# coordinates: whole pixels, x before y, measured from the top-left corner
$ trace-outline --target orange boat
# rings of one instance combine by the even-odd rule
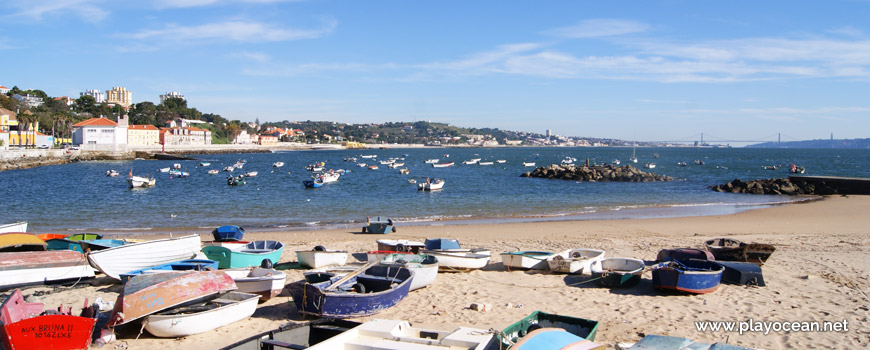
[[[92,317],[75,316],[71,314],[71,306],[65,311],[60,307],[55,311],[44,312],[44,304],[25,302],[21,291],[16,289],[13,293],[0,307],[0,332],[4,348],[8,350],[27,349],[88,349],[91,342],[91,338],[96,319]],[[82,311],[83,316],[87,314],[96,315],[85,300],[85,307]]]
[[[204,299],[212,295],[225,291],[238,289],[233,279],[223,271],[187,271],[178,273],[172,272],[140,275],[132,278],[125,283],[124,289],[117,299],[108,326],[113,327],[125,324],[143,317],[186,303]]]
[[[48,233],[44,233],[42,234],[38,234],[37,237],[44,241],[47,241],[51,239],[62,239],[66,237],[68,235],[60,234]]]
[[[23,232],[8,232],[6,233],[0,233],[0,252],[40,251],[45,251],[47,243],[34,234]]]

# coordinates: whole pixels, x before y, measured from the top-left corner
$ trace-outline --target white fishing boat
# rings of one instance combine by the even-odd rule
[[[605,254],[604,250],[590,249],[570,249],[561,252],[547,259],[547,261],[550,271],[563,273],[580,274],[591,274],[590,269],[593,264],[603,259]]]
[[[341,174],[334,172],[331,171],[326,173],[319,175],[319,178],[321,178],[323,183],[327,183],[334,182],[338,181],[341,175]]]
[[[145,268],[196,257],[201,248],[200,235],[195,234],[187,236],[178,237],[126,244],[111,248],[89,252],[87,258],[91,265],[113,279],[120,280],[120,274]]]
[[[378,162],[382,165],[387,165],[392,164],[396,161],[393,159],[386,159],[388,160],[383,160]]]
[[[548,268],[547,258],[548,259],[556,254],[552,252],[540,251],[518,251],[514,252],[501,253],[501,257],[504,265],[508,270],[513,269],[525,269],[544,270]]]
[[[163,168],[159,168],[158,171],[162,173],[167,173],[172,169],[169,167],[165,167]]]
[[[479,158],[478,160],[473,160],[463,161],[463,164],[470,165],[475,164],[479,162]]]
[[[286,164],[283,162],[278,161],[280,162],[276,162],[271,165],[274,167],[279,168],[284,166]]]
[[[479,162],[478,165],[484,166],[488,165],[492,165],[495,163],[492,161],[489,161],[485,162]]]
[[[18,222],[7,224],[0,224],[0,233],[13,232],[26,232],[28,223],[24,221],[20,221],[22,222]]]
[[[70,281],[81,279],[93,278],[96,271],[87,263],[83,253],[70,250],[57,250],[55,251],[40,251],[6,252],[0,253],[0,289],[51,282]]]
[[[653,169],[657,166],[656,165],[655,163],[646,163],[644,166],[645,168],[649,169]]]
[[[270,268],[256,267],[239,268],[225,269],[221,270],[230,276],[235,282],[239,292],[250,293],[259,295],[261,302],[266,301],[280,294],[286,283],[286,273],[282,271]]]
[[[159,313],[147,316],[143,322],[145,330],[157,337],[170,337],[174,338],[203,333],[250,317],[256,311],[259,295],[233,291],[219,294],[214,298],[201,303],[173,308]]]
[[[427,181],[423,183],[418,183],[418,190],[429,191],[433,191],[442,189],[444,185],[444,180],[440,179],[431,180],[427,179]]]
[[[257,171],[249,171],[243,174],[246,177],[255,177],[259,174],[258,173]]]
[[[424,161],[424,163],[429,164],[435,164],[439,162],[441,160],[439,159],[428,159]]]
[[[612,162],[612,164],[616,165],[620,165],[621,163],[622,162],[618,159],[614,159]]]
[[[495,163],[502,164],[503,164],[507,162],[508,161],[500,159],[495,161],[497,162]]]
[[[452,162],[447,162],[449,163],[436,163],[432,164],[432,167],[437,168],[443,168],[452,166],[456,163]]]
[[[438,259],[440,271],[447,272],[452,272],[478,270],[484,267],[489,263],[491,256],[489,250],[482,250],[476,251],[473,249],[445,249],[441,250],[424,250],[423,254],[432,255]]]
[[[525,167],[533,167],[537,164],[534,162],[524,162],[521,164]]]
[[[199,166],[206,167],[210,166],[211,163],[210,162],[206,162],[204,161],[199,163]]]
[[[300,265],[314,269],[332,265],[346,265],[348,258],[348,252],[343,250],[329,250],[322,246],[316,246],[313,250],[300,251],[296,251],[297,259]]]
[[[372,159],[377,157],[377,155],[361,155],[360,158],[368,159]]]
[[[107,171],[106,174],[107,177],[115,177],[119,176],[119,172],[113,169]]]
[[[366,350],[385,349],[408,350],[481,350],[488,349],[493,342],[494,333],[487,330],[463,327],[459,327],[452,332],[414,328],[406,321],[375,319],[353,328],[308,348],[310,350],[326,350],[343,349]]]
[[[214,175],[219,173],[220,171],[216,169],[212,169],[208,171],[208,174]]]
[[[638,283],[641,279],[642,273],[646,266],[643,260],[631,258],[615,257],[601,259],[592,264],[591,268],[591,272],[593,276],[599,277],[599,284],[610,287],[629,287]]]
[[[173,169],[181,169],[181,164],[179,163],[174,163],[173,165]]]
[[[394,169],[399,168],[405,165],[405,163],[403,162],[394,162],[390,164],[389,163],[388,168]]]
[[[127,180],[129,184],[130,188],[153,187],[156,183],[156,178],[148,177],[134,176],[131,169]]]

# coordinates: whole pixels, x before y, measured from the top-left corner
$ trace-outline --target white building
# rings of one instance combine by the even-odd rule
[[[122,145],[126,148],[128,129],[128,121],[126,116],[121,116],[117,123],[106,118],[93,118],[77,123],[73,125],[72,140],[73,144],[78,145],[111,145],[116,147]]]
[[[181,94],[181,93],[173,91],[160,95],[160,100],[162,104],[166,99],[171,98],[179,98],[183,100],[186,98]]]
[[[0,94],[4,94],[4,95],[8,93],[11,89],[7,87],[0,85]]]
[[[250,144],[255,143],[252,139],[250,134],[248,134],[247,130],[243,129],[235,138],[232,142],[234,144]]]
[[[106,102],[106,97],[104,93],[99,90],[93,89],[91,90],[87,90],[84,92],[80,93],[80,96],[90,96],[94,98],[96,104],[100,104],[104,102]]]
[[[16,94],[12,97],[15,99],[31,108],[40,106],[44,102],[42,98],[38,96],[34,96],[29,94],[25,95]]]

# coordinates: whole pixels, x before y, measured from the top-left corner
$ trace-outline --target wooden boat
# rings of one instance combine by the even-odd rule
[[[219,227],[212,231],[214,241],[219,242],[242,241],[244,236],[245,230],[241,227],[233,225],[225,225]]]
[[[727,238],[717,238],[705,242],[707,248],[717,260],[750,262],[759,265],[763,265],[770,256],[775,251],[775,247],[769,244],[755,243],[745,243],[738,240]]]
[[[51,239],[63,239],[67,237],[68,236],[64,234],[44,233],[43,234],[39,234],[36,236],[44,241],[47,241]]]
[[[183,304],[205,299],[220,292],[237,289],[231,277],[222,271],[186,271],[139,275],[128,280],[116,301],[108,325],[110,327],[119,326],[152,314]]]
[[[312,268],[319,268],[332,265],[343,265],[347,263],[348,256],[348,252],[343,250],[329,250],[322,246],[315,246],[313,250],[300,251],[296,251],[297,260],[301,266]]]
[[[458,249],[454,250],[425,250],[421,253],[436,257],[439,262],[439,270],[443,272],[464,272],[481,269],[487,265],[491,258],[491,254],[475,253],[473,249]]]
[[[33,234],[24,232],[7,232],[3,233],[0,233],[0,252],[12,252],[35,251],[45,251],[47,245],[45,241]]]
[[[442,163],[432,164],[432,167],[436,168],[440,168],[449,167],[455,165],[455,163],[453,162],[449,162],[445,163]]]
[[[342,318],[359,317],[372,315],[395,305],[407,296],[414,273],[407,269],[388,266],[371,266],[363,271],[359,270],[343,277],[335,276],[322,281],[314,281],[302,280],[287,285],[287,289],[291,294],[299,314],[331,318]]]
[[[605,258],[593,263],[590,270],[593,277],[598,279],[598,283],[606,287],[630,287],[635,285],[641,280],[641,276],[645,266],[644,261],[638,259],[614,257],[612,258]]]
[[[22,222],[18,222],[7,224],[0,224],[0,233],[15,232],[26,232],[28,223],[24,221],[20,221]]]
[[[128,175],[127,180],[130,188],[140,188],[151,187],[155,186],[156,182],[156,178],[148,177],[134,176],[131,169]]]
[[[45,239],[41,237],[46,243],[46,250],[71,250],[81,252],[86,252],[80,241],[87,240],[94,240],[101,239],[103,235],[92,233],[83,233],[81,234],[77,234],[65,236],[61,238],[57,238]]]
[[[397,232],[392,219],[384,217],[376,216],[375,218],[367,217],[367,225],[362,228],[362,233],[385,234],[392,232]]]
[[[501,349],[506,349],[518,342],[536,329],[545,328],[552,328],[561,329],[568,332],[573,335],[589,341],[593,341],[597,333],[599,322],[597,321],[555,314],[539,311],[534,312],[518,321],[506,327],[498,336],[498,342]]]
[[[203,247],[202,251],[209,259],[219,261],[219,268],[234,268],[256,266],[260,266],[264,260],[269,260],[273,265],[278,263],[284,248],[284,244],[278,241],[264,240],[259,241],[253,241],[241,248],[233,249],[217,246],[211,246]]]
[[[331,338],[360,325],[362,323],[352,321],[337,319],[316,319],[311,321],[295,322],[291,322],[281,326],[276,329],[261,333],[222,348],[220,350],[272,350],[276,348],[305,349],[315,345],[327,339]]]
[[[716,261],[716,264],[721,265],[724,269],[722,275],[721,281],[722,283],[742,285],[765,286],[761,267],[757,264],[746,262],[722,261]]]
[[[385,251],[406,252],[410,252],[416,254],[425,248],[425,244],[421,242],[416,241],[404,240],[397,240],[381,239],[376,241],[378,249],[377,250]]]
[[[54,310],[44,310],[44,303],[26,303],[20,290],[15,290],[3,303],[0,307],[0,332],[3,348],[7,350],[52,349],[88,349],[91,343],[93,329],[97,318],[77,316],[72,315],[71,308]],[[94,316],[97,315],[88,308]],[[87,309],[87,299],[85,303]]]
[[[75,234],[66,236],[65,239],[72,241],[92,240],[96,240],[104,238],[103,237],[103,235],[94,233],[81,233],[79,234]]]
[[[564,329],[556,328],[538,328],[529,333],[510,348],[514,350],[538,350],[561,349],[584,350],[607,350],[608,348],[593,342],[574,335]]]
[[[246,267],[244,268],[227,269],[221,270],[229,275],[234,281],[238,287],[237,291],[242,292],[256,294],[260,296],[260,301],[266,301],[280,294],[284,287],[286,280],[286,275],[284,272],[270,268],[256,267]]]
[[[548,259],[556,254],[552,252],[540,251],[518,251],[514,252],[507,252],[500,254],[504,265],[508,270],[512,269],[528,269],[543,270],[548,268],[547,258]]]
[[[84,252],[101,250],[119,246],[130,243],[135,243],[129,240],[107,239],[97,239],[95,240],[85,240],[76,242],[81,246],[81,248]]]
[[[458,349],[467,350],[483,350],[493,348],[494,342],[494,335],[487,330],[463,327],[459,327],[452,331],[443,331],[413,328],[407,321],[375,319],[330,338],[308,348],[314,350],[352,349],[361,350],[399,349],[436,350]]]
[[[408,255],[415,254],[410,252],[401,252],[390,250],[376,250],[374,251],[369,251],[366,253],[367,257],[367,262],[378,262],[383,259],[387,256],[393,254],[397,254]]]
[[[218,261],[199,259],[188,259],[145,268],[132,271],[120,274],[120,278],[123,284],[132,277],[145,274],[162,273],[177,271],[199,271],[214,270],[218,269]]]
[[[200,250],[200,236],[195,234],[187,236],[133,243],[96,251],[91,250],[87,256],[91,266],[95,267],[113,279],[120,280],[120,274],[131,271],[181,260],[194,258]]]
[[[709,350],[754,350],[750,348],[722,343],[715,343],[711,344],[707,343],[696,342],[686,338],[658,335],[646,335],[640,341],[632,345],[621,344],[617,344],[616,348],[620,350],[682,350],[686,349]]]
[[[241,320],[250,317],[257,309],[259,295],[234,291],[221,293],[203,303],[198,303],[194,305],[182,306],[163,311],[146,317],[144,323],[144,329],[156,337],[174,338],[203,333]]]
[[[678,291],[688,293],[701,294],[714,292],[719,287],[723,270],[723,267],[712,261],[702,260],[691,259],[685,260],[663,262],[654,266],[652,270],[653,286],[658,289]]]
[[[320,180],[303,180],[303,184],[305,188],[318,188],[323,186],[325,184]]]
[[[662,262],[678,260],[698,259],[699,260],[715,260],[715,257],[709,251],[700,249],[690,248],[678,248],[676,249],[663,249],[658,252],[656,262]]]
[[[418,186],[418,190],[425,191],[430,191],[441,190],[446,182],[441,179],[430,180],[427,178],[426,182],[422,182],[417,184]]]
[[[591,274],[590,268],[595,263],[604,258],[605,253],[603,250],[589,249],[569,249],[556,254],[546,260],[549,270],[555,272],[575,274]]]
[[[0,253],[0,289],[5,289],[13,287],[47,283],[55,283],[93,278],[95,270],[87,262],[86,258],[82,253],[68,250],[53,251],[9,252]]]
[[[437,258],[431,255],[419,254],[391,254],[378,261],[379,264],[406,268],[413,272],[414,277],[411,283],[410,291],[425,287],[432,283],[436,279],[439,268],[439,262]]]

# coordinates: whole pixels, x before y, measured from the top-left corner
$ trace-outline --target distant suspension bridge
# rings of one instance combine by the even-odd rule
[[[739,139],[721,138],[701,132],[678,140],[666,140],[644,141],[641,142],[654,143],[696,143],[700,144],[711,143],[751,143],[774,142],[780,143],[784,141],[799,141],[804,140],[780,133],[777,133],[757,139]]]

